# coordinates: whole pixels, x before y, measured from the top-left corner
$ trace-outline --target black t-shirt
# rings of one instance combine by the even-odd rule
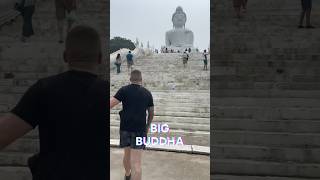
[[[139,85],[134,84],[130,84],[121,88],[120,89],[116,94],[116,95],[113,97],[122,102],[123,109],[120,112],[120,130],[134,132],[142,132],[146,130],[146,110],[150,107],[154,106],[153,101],[152,94],[145,88]]]
[[[11,112],[18,116],[34,127],[38,126],[39,130],[40,144],[40,179],[51,180],[68,180],[72,179],[83,180],[102,179],[104,180],[109,178],[109,120],[109,110],[108,106],[109,100],[109,87],[108,82],[98,79],[96,75],[86,72],[70,70],[64,73],[39,80],[26,92],[18,104]]]

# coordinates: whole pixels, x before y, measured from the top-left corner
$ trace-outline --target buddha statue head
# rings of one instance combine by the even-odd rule
[[[178,6],[176,9],[175,13],[172,16],[173,27],[176,28],[184,28],[185,26],[185,24],[187,19],[186,14],[183,10],[181,6]]]

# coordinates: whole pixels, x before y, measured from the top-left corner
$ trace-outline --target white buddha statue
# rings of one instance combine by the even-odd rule
[[[173,29],[169,31],[166,32],[166,37],[165,35],[166,41],[166,47],[170,49],[178,50],[182,50],[186,48],[193,48],[193,44],[194,38],[193,32],[190,30],[185,28],[185,24],[187,20],[187,18],[186,14],[183,10],[179,5],[176,9],[176,12],[172,15]]]

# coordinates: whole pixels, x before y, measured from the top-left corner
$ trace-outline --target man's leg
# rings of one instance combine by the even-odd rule
[[[306,10],[303,9],[300,16],[299,27],[302,27],[303,26],[303,22],[305,14],[306,14]]]
[[[306,24],[307,26],[311,26],[311,9],[312,8],[306,10]]]
[[[124,150],[123,165],[125,170],[125,174],[126,176],[130,176],[131,172],[131,168],[130,159],[131,159],[130,152],[131,151],[130,147],[128,147],[124,148]]]
[[[132,171],[131,180],[141,180],[142,178],[142,170],[141,165],[142,151],[144,150],[138,149],[131,149],[131,169]]]

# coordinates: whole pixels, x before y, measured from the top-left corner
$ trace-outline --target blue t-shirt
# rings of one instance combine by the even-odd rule
[[[126,57],[128,61],[132,61],[133,59],[133,55],[130,53],[128,53]]]

